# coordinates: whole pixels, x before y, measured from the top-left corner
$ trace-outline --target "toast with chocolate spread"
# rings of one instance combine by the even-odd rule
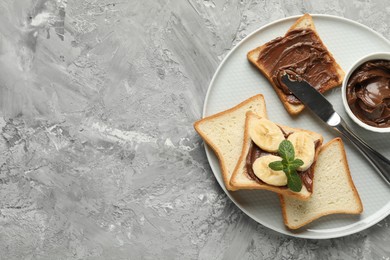
[[[344,78],[345,73],[321,40],[316,30],[312,17],[308,14],[305,14],[294,23],[283,37],[279,37],[266,43],[263,45],[252,50],[247,53],[248,60],[261,71],[271,84],[288,113],[292,115],[298,114],[304,109],[304,105],[289,91],[286,85],[281,82],[281,77],[286,74],[306,81],[312,86],[322,93],[341,85]]]
[[[282,208],[282,212],[285,225],[291,229],[298,229],[323,216],[334,214],[360,214],[363,210],[362,203],[351,176],[343,143],[340,138],[336,138],[322,146],[318,155],[317,161],[314,167],[313,192],[309,200],[305,201],[294,199],[293,197],[281,195],[279,196]]]
[[[234,107],[216,114],[209,116],[195,122],[194,127],[195,129],[205,142],[212,148],[219,160],[220,167],[225,187],[229,190],[235,190],[230,184],[230,179],[241,153],[241,148],[243,144],[245,120],[245,114],[249,111],[262,117],[267,117],[264,96],[260,94],[252,97],[242,102]]]
[[[234,189],[259,189],[272,191],[282,195],[296,198],[300,200],[307,200],[311,196],[313,189],[312,182],[315,172],[313,171],[319,149],[322,145],[323,139],[322,135],[312,131],[289,127],[277,124],[267,119],[250,112],[246,112],[244,139],[242,145],[241,154],[230,180],[230,186]],[[293,191],[288,187],[287,183],[286,174],[282,171],[272,171],[268,166],[270,162],[283,160],[277,154],[278,147],[283,140],[288,140],[294,143],[295,153],[296,157],[303,160],[304,164],[298,170],[298,174],[302,182],[302,188],[299,192]]]

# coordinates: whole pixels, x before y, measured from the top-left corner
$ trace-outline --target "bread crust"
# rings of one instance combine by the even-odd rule
[[[281,204],[282,212],[284,223],[288,228],[293,230],[298,229],[324,216],[335,214],[351,214],[356,215],[361,214],[363,210],[363,206],[359,195],[355,186],[350,172],[346,154],[342,139],[338,137],[333,139],[326,144],[322,146],[319,152],[320,153],[335,142],[337,142],[339,146],[342,156],[343,160],[342,160],[345,171],[347,174],[348,183],[351,188],[353,192],[353,195],[357,202],[358,206],[358,210],[352,210],[347,208],[342,210],[330,210],[326,212],[323,212],[317,215],[298,225],[294,225],[288,221],[285,198],[281,195],[279,195],[279,199]],[[313,190],[315,190],[316,183],[313,179]],[[314,177],[315,180],[315,174]]]
[[[306,200],[310,198],[311,192],[308,191],[305,186],[303,186],[301,192],[294,192],[289,189],[282,189],[279,187],[271,185],[265,183],[263,184],[251,179],[247,176],[245,165],[246,158],[248,154],[251,141],[249,134],[248,126],[248,122],[252,116],[253,117],[262,118],[251,112],[247,112],[246,117],[245,129],[244,136],[244,140],[241,154],[236,166],[236,167],[230,180],[230,186],[236,189],[251,189],[268,190],[280,194],[293,197],[302,200]],[[277,124],[287,134],[292,132],[301,131],[305,132],[312,136],[314,139],[319,141],[319,147],[322,145],[323,139],[322,135],[314,132],[302,129],[285,126]],[[316,149],[314,164],[318,155],[318,151],[321,149]]]
[[[292,104],[287,101],[287,96],[280,88],[276,86],[272,79],[272,75],[268,75],[264,67],[258,60],[260,54],[266,46],[267,42],[265,44],[252,50],[247,53],[247,58],[255,67],[261,71],[261,72],[267,79],[271,84],[274,90],[285,108],[290,115],[295,115],[299,114],[306,107],[302,104]],[[320,42],[326,50],[330,58],[333,62],[333,64],[339,76],[339,80],[331,83],[323,87],[324,92],[334,88],[340,86],[344,78],[345,73],[341,67],[336,61],[332,54],[327,48],[321,39],[317,32],[312,18],[310,14],[304,14],[290,27],[287,33],[295,29],[304,28],[311,29],[315,34],[318,38]]]
[[[194,128],[201,137],[212,149],[216,155],[218,159],[223,179],[225,186],[228,190],[236,190],[230,184],[230,179],[231,175],[230,175],[226,166],[225,159],[221,151],[216,144],[214,144],[212,140],[208,138],[207,134],[203,132],[200,126],[204,123],[210,120],[227,115],[235,111],[240,109],[248,104],[252,102],[256,102],[256,101],[260,102],[260,106],[262,107],[263,114],[262,116],[267,118],[266,110],[266,106],[264,97],[262,94],[258,94],[247,99],[235,106],[226,110],[220,112],[201,119],[194,123]]]

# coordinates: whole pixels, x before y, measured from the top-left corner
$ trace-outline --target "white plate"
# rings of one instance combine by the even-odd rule
[[[273,230],[291,236],[314,239],[321,239],[339,237],[355,233],[365,229],[373,225],[388,216],[390,212],[390,188],[377,174],[370,165],[349,143],[345,143],[347,155],[352,176],[363,203],[364,211],[360,216],[344,215],[335,215],[327,216],[313,222],[298,232],[291,232],[284,226],[278,198],[274,193],[267,191],[256,191],[244,190],[232,192],[226,190],[222,179],[218,161],[211,149],[206,147],[207,156],[211,167],[219,183],[229,197],[240,209],[257,222]],[[279,36],[283,35],[299,16],[295,16],[280,20],[267,25],[254,32],[239,43],[226,57],[217,70],[210,84],[204,106],[203,116],[207,116],[229,108],[256,94],[261,93],[265,96],[268,115],[270,120],[287,125],[312,130],[324,135],[324,144],[338,135],[327,127],[307,111],[295,118],[290,117],[277,97],[269,83],[246,59],[247,52]],[[359,58],[373,52],[390,52],[390,42],[380,35],[369,28],[353,21],[338,17],[326,15],[313,15],[314,23],[321,38],[342,68],[346,70]],[[340,87],[325,94],[334,107],[356,132],[360,136],[385,156],[390,158],[390,134],[374,134],[360,128],[349,119],[343,108]]]

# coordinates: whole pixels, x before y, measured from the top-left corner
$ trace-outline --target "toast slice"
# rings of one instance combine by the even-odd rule
[[[267,190],[288,196],[290,196],[302,200],[306,200],[310,198],[311,192],[310,193],[303,184],[302,189],[300,192],[294,192],[286,187],[281,187],[265,184],[267,183],[262,183],[251,178],[247,171],[246,164],[246,159],[248,155],[252,141],[249,134],[248,122],[253,118],[259,119],[262,117],[254,114],[255,113],[248,112],[246,115],[244,138],[243,144],[240,157],[235,168],[232,176],[230,180],[230,185],[234,190],[243,189],[254,189]],[[297,131],[301,131],[305,132],[311,136],[315,140],[320,143],[316,147],[320,147],[323,141],[323,137],[319,134],[314,132],[302,129],[294,128],[277,124],[283,131],[287,135]],[[320,149],[316,149],[316,157],[319,150]],[[314,164],[310,167],[314,167],[315,162]]]
[[[323,216],[333,214],[360,214],[363,210],[362,203],[356,188],[351,177],[343,143],[340,138],[335,138],[322,147],[319,153],[317,161],[315,165],[315,173],[313,183],[313,195],[306,201],[302,201],[286,196],[280,196],[283,216],[285,225],[291,229],[297,229]]]
[[[240,155],[243,142],[245,121],[245,114],[249,111],[263,117],[267,117],[265,101],[263,95],[259,94],[248,99],[239,104],[234,107],[227,110],[204,118],[194,123],[194,128],[206,143],[212,148],[219,160],[220,167],[225,186],[229,190],[234,190],[229,183],[232,174]]]
[[[320,62],[316,64],[330,63],[328,67],[333,74],[331,78],[318,86],[317,88],[323,93],[331,89],[341,85],[345,74],[343,70],[326,47],[320,38],[316,30],[312,17],[308,14],[305,14],[297,20],[290,28],[284,37],[285,38],[287,34],[295,30],[310,30],[314,32],[312,36],[319,44],[325,53],[324,55],[326,62]],[[268,42],[263,45],[252,50],[247,53],[247,57],[250,62],[261,71],[271,84],[288,113],[292,115],[297,115],[304,109],[304,105],[301,103],[296,104],[288,102],[291,98],[296,99],[293,96],[285,94],[281,88],[277,86],[273,79],[273,71],[269,71],[265,66],[266,62],[262,57],[263,53],[270,52],[267,46],[284,38],[280,37],[272,41]],[[305,49],[299,46],[298,51],[305,53],[302,55],[309,55],[312,49]],[[306,79],[306,67],[305,72],[300,76],[314,86],[316,83],[312,80]],[[284,56],[295,55],[290,52],[287,54],[276,54],[278,59],[284,59]],[[316,65],[311,68],[312,72],[320,70],[320,68],[315,68]],[[302,68],[295,68],[296,71]],[[275,58],[271,60],[275,63]]]

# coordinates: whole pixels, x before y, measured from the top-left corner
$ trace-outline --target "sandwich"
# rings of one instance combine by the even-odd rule
[[[213,150],[218,158],[223,179],[226,189],[233,191],[244,189],[262,189],[277,193],[279,197],[284,223],[290,229],[298,229],[323,216],[334,214],[359,214],[364,210],[357,190],[352,179],[343,143],[340,138],[335,138],[323,146],[323,136],[313,131],[290,127],[275,123],[267,118],[265,102],[264,97],[260,94],[250,98],[231,108],[199,120],[194,123],[194,128],[203,139]],[[270,165],[281,160],[280,148],[287,139],[294,149],[294,157],[301,161],[296,169],[302,184],[299,191],[291,189],[287,175],[282,169],[272,169]]]
[[[294,23],[283,37],[279,37],[264,44],[248,52],[247,57],[252,64],[261,71],[271,84],[273,88],[289,114],[293,115],[297,115],[304,109],[304,105],[291,93],[286,85],[281,81],[281,77],[286,74],[293,78],[306,81],[317,90],[322,93],[341,85],[344,78],[345,73],[321,40],[317,32],[312,18],[309,14],[305,14]]]
[[[246,116],[243,145],[241,150],[241,154],[230,180],[230,186],[234,189],[259,189],[272,191],[287,196],[296,198],[300,200],[307,200],[311,195],[313,190],[312,183],[316,158],[323,141],[323,137],[319,134],[315,132],[303,129],[293,128],[275,123],[251,112],[247,112]],[[303,164],[297,168],[297,172],[303,184],[299,192],[293,190],[287,185],[288,177],[283,170],[274,170],[269,167],[269,164],[275,161],[283,161],[278,152],[279,147],[283,140],[289,140],[294,148],[294,153],[295,157],[303,161]]]

